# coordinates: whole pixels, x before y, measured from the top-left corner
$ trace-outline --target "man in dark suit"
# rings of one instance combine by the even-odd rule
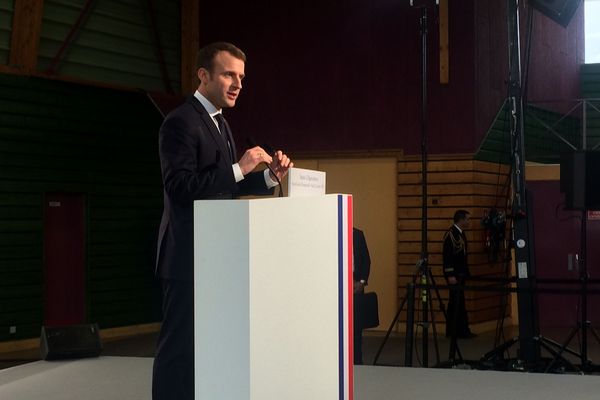
[[[470,221],[470,212],[463,210],[457,210],[454,215],[454,224],[449,229],[444,237],[443,250],[443,271],[448,285],[457,287],[457,289],[449,291],[449,300],[447,309],[446,330],[446,336],[449,337],[454,334],[459,338],[470,338],[476,336],[470,331],[464,293],[463,289],[458,289],[470,275],[468,264],[468,245],[466,236],[464,231],[469,227]]]
[[[158,237],[156,274],[160,278],[163,290],[163,319],[154,361],[152,391],[154,400],[173,399],[194,399],[193,246],[193,201],[203,199],[232,199],[242,195],[270,195],[277,183],[271,172],[252,172],[260,163],[268,163],[279,179],[283,178],[292,164],[286,155],[279,151],[272,156],[260,147],[249,148],[238,161],[235,143],[229,126],[222,116],[222,109],[233,107],[241,90],[246,58],[243,52],[232,44],[221,42],[208,45],[198,52],[197,73],[200,83],[196,92],[182,105],[167,115],[159,131],[159,150],[164,188],[164,209]]]
[[[365,237],[363,232],[357,228],[353,228],[353,264],[354,298],[353,300],[355,305],[354,310],[354,327],[353,331],[354,341],[354,364],[363,364],[362,349],[362,334],[364,327],[362,321],[364,316],[360,312],[361,307],[358,306],[364,293],[365,286],[367,286],[370,272],[370,267],[371,261]]]

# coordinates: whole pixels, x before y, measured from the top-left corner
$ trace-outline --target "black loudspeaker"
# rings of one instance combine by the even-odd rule
[[[532,7],[537,9],[558,23],[565,27],[567,27],[573,16],[577,10],[582,0],[530,0],[529,2]]]
[[[97,324],[82,325],[42,327],[40,345],[42,359],[47,360],[72,359],[77,358],[98,357],[102,350],[102,346]]]
[[[600,151],[587,152],[586,163],[586,203],[588,210],[600,210]]]
[[[560,165],[560,188],[561,192],[565,193],[567,209],[588,210],[600,210],[600,185],[598,184],[600,177],[600,151],[579,151],[562,155]]]

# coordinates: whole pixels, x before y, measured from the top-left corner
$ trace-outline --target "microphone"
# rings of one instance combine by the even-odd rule
[[[262,162],[268,169],[275,178],[276,182],[278,183],[279,187],[278,197],[283,197],[283,191],[282,187],[281,182],[277,175],[273,170],[270,165],[266,162]],[[272,147],[267,144],[264,145],[259,147],[265,148],[265,152],[266,151],[274,156],[276,154],[275,153]],[[247,143],[250,147],[254,147],[258,146],[255,141],[252,137],[248,137],[247,139]]]

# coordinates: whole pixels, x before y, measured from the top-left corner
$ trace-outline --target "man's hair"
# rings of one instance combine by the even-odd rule
[[[468,211],[464,210],[457,210],[454,215],[454,223],[456,223],[466,218],[466,217],[471,214]]]
[[[202,48],[198,51],[197,58],[197,69],[203,68],[212,73],[214,66],[214,59],[217,54],[222,51],[226,51],[236,58],[246,62],[246,56],[243,51],[234,45],[230,43],[226,42],[215,42],[207,45]]]

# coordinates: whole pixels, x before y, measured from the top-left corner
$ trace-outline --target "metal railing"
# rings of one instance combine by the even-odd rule
[[[600,98],[589,98],[587,99],[561,100],[557,101],[529,102],[528,105],[534,108],[540,109],[561,115],[556,121],[552,122],[545,121],[530,109],[525,114],[534,120],[548,132],[565,144],[574,151],[583,150],[597,150],[600,146]],[[579,143],[574,143],[573,139],[569,137],[568,132],[561,132],[559,125],[564,122],[569,118],[579,122],[579,134],[574,136],[580,139]],[[591,135],[589,125],[592,120],[598,121],[598,125],[591,129],[592,132],[597,132],[597,135]],[[597,139],[595,143],[589,143],[590,135],[592,139]],[[566,111],[557,111],[557,109],[566,109]]]

